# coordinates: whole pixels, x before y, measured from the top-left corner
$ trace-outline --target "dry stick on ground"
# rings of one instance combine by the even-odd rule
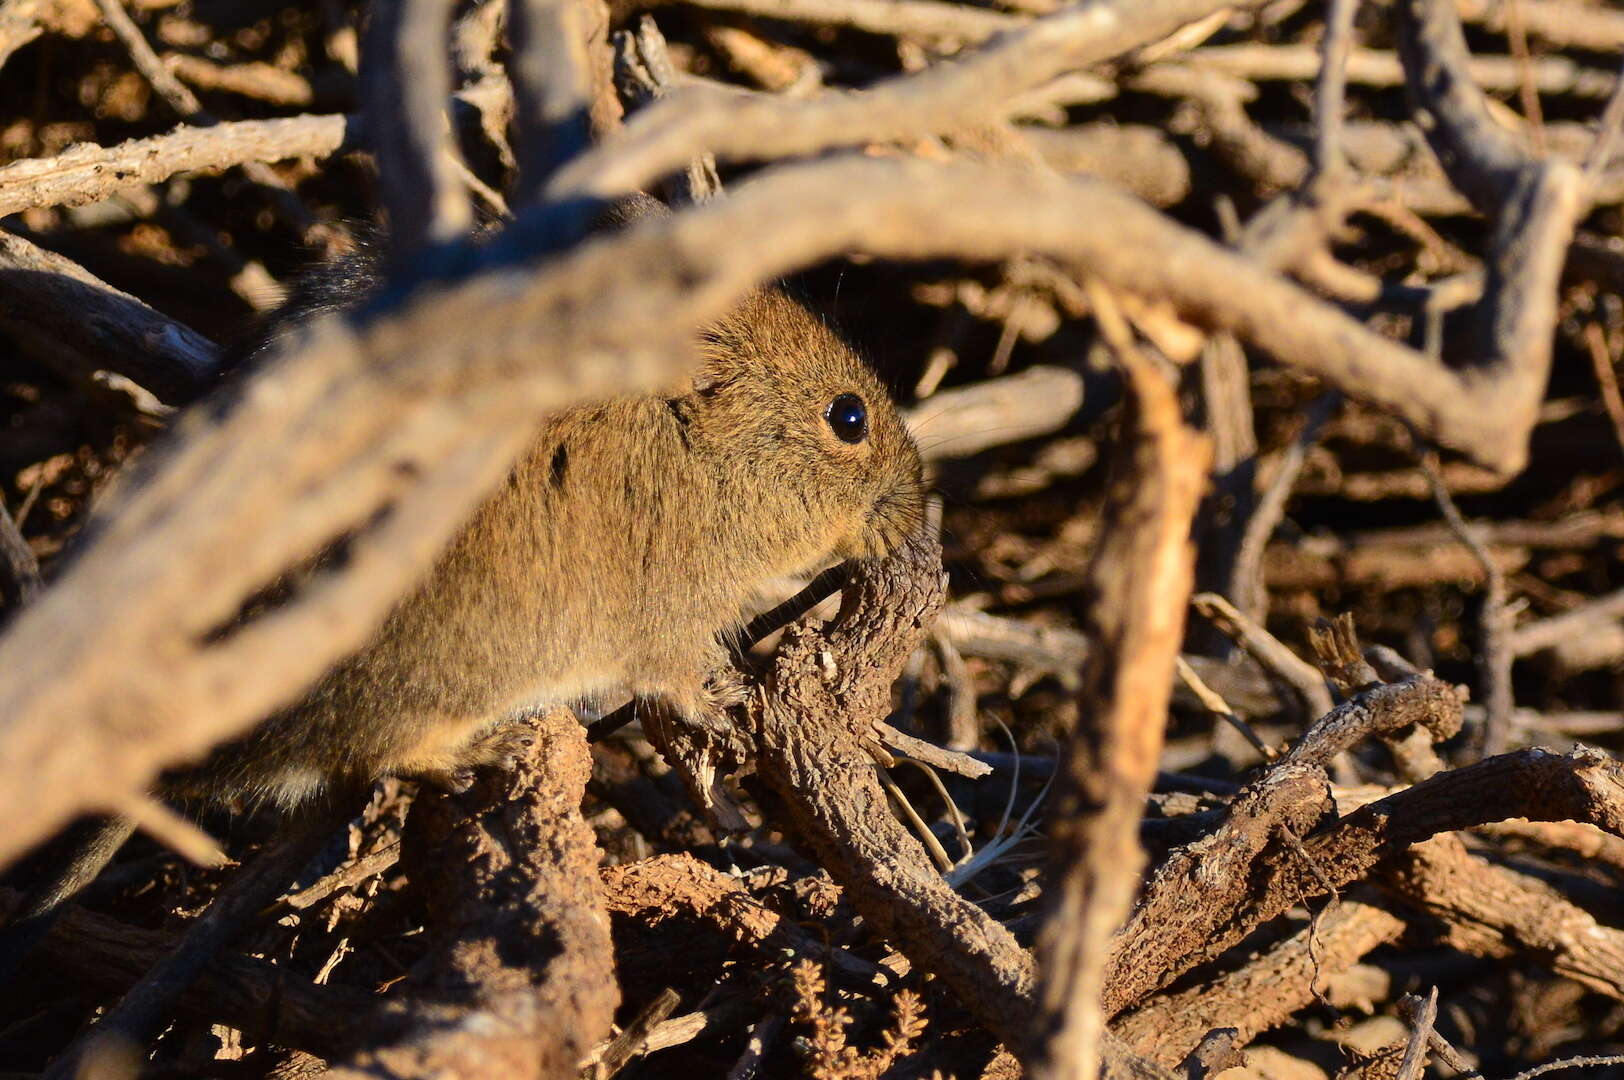
[[[1241,44],[1203,47],[1188,54],[1185,60],[1232,77],[1254,82],[1311,80],[1320,69],[1321,52],[1313,46]],[[1540,93],[1598,100],[1607,98],[1616,82],[1611,72],[1584,67],[1565,57],[1541,57],[1531,65]],[[1396,87],[1405,81],[1399,58],[1388,52],[1360,48],[1349,55],[1348,82],[1375,87]],[[1514,57],[1507,56],[1471,58],[1462,69],[1476,83],[1497,91],[1518,91],[1523,81],[1523,70]]]
[[[414,971],[407,1002],[386,1006],[373,1021],[348,1065],[333,1070],[334,1079],[384,1075],[516,1080],[567,1076],[609,1030],[618,998],[595,836],[579,811],[592,764],[583,730],[569,709],[554,709],[533,720],[538,742],[511,776],[488,776],[467,796],[418,797],[407,823],[403,858],[415,887],[427,897],[433,945]]]
[[[18,160],[0,168],[0,218],[34,207],[86,205],[131,187],[158,183],[184,171],[227,168],[252,162],[271,162],[294,158],[323,158],[344,150],[353,137],[354,119],[343,115],[304,115],[287,118],[225,122],[209,127],[183,126],[164,135],[126,141],[111,147],[78,144],[52,157]]]
[[[324,1056],[334,1055],[349,1045],[355,1035],[354,1018],[365,1013],[377,1001],[371,993],[337,986],[319,986],[268,961],[236,954],[218,957],[173,1004],[173,1015],[205,1023],[226,1023],[250,1035]],[[39,945],[33,964],[48,968],[52,977],[110,994],[122,994],[174,950],[177,936],[127,924],[71,906]],[[12,890],[0,890],[0,912],[11,908],[20,897]]]
[[[87,1063],[128,1044],[143,1045],[170,1017],[175,1000],[190,987],[223,946],[242,932],[320,850],[338,828],[351,817],[360,800],[358,792],[335,790],[328,795],[324,804],[308,808],[287,832],[286,837],[241,869],[212,901],[205,912],[190,924],[176,947],[151,968],[95,1025],[81,1032],[47,1069],[44,1080],[67,1080],[80,1075]]]
[[[0,326],[27,346],[30,354],[48,363],[61,376],[101,391],[128,389],[138,410],[161,415],[151,404],[185,403],[198,397],[213,381],[219,361],[218,347],[202,336],[101,280],[67,258],[41,248],[20,237],[0,230]],[[115,377],[134,383],[134,387],[119,385]]]
[[[1132,404],[1089,575],[1091,657],[1084,671],[1079,713],[1088,719],[1071,735],[1064,758],[1061,788],[1048,815],[1052,867],[1047,914],[1037,949],[1043,971],[1034,1046],[1035,1076],[1092,1080],[1098,1075],[1104,1024],[1099,1002],[1107,944],[1129,910],[1145,858],[1138,840],[1139,820],[1157,772],[1174,669],[1195,572],[1191,530],[1211,456],[1210,443],[1185,425],[1173,389],[1138,351],[1109,291],[1091,284],[1097,319],[1124,370]]]
[[[880,566],[857,566],[836,621],[820,629],[803,622],[790,627],[760,691],[748,702],[757,770],[784,805],[791,827],[810,843],[820,862],[875,931],[891,939],[915,965],[938,976],[989,1030],[1010,1046],[1022,1046],[1031,1034],[1033,979],[1031,959],[1004,927],[952,889],[936,870],[921,844],[891,814],[864,743],[874,740],[869,729],[889,712],[891,684],[923,637],[945,589],[938,542],[921,535]],[[1113,1075],[1146,1077],[1155,1073],[1109,1039],[1102,1053]]]
[[[1597,751],[1579,750],[1565,756],[1529,749],[1444,773],[1362,807],[1295,844],[1271,844],[1273,828],[1241,810],[1245,793],[1236,801],[1227,823],[1253,839],[1263,827],[1270,834],[1239,855],[1214,835],[1168,860],[1147,889],[1146,897],[1116,945],[1118,956],[1131,958],[1131,964],[1118,964],[1107,1002],[1120,1008],[1134,1003],[1163,983],[1235,944],[1248,933],[1294,906],[1360,879],[1433,835],[1514,817],[1587,821],[1616,835],[1624,835],[1624,767]],[[1304,767],[1293,763],[1275,767],[1258,792],[1277,785],[1275,774]],[[1302,804],[1316,814],[1326,807]],[[1221,869],[1222,881],[1208,876]]]
[[[1113,958],[1105,994],[1107,1015],[1115,1014],[1217,952],[1211,940],[1216,928],[1259,901],[1252,893],[1253,865],[1269,853],[1283,850],[1276,838],[1281,829],[1302,837],[1332,808],[1323,765],[1364,739],[1384,734],[1397,735],[1418,725],[1444,739],[1460,729],[1462,705],[1458,691],[1440,680],[1422,675],[1398,684],[1375,686],[1333,710],[1304,736],[1282,760],[1241,792],[1230,805],[1223,824],[1210,835],[1172,854],[1153,876],[1127,925],[1112,946]]]
[[[0,668],[30,675],[0,686],[0,761],[31,763],[0,785],[0,859],[8,858],[77,813],[147,785],[159,767],[190,757],[293,697],[337,656],[363,642],[387,609],[517,456],[537,413],[603,394],[649,389],[681,369],[686,336],[758,282],[841,251],[860,250],[882,256],[998,259],[1033,251],[1084,261],[1107,284],[1145,296],[1169,298],[1180,310],[1399,410],[1490,455],[1521,454],[1500,429],[1487,431],[1458,378],[1264,270],[1104,185],[996,167],[845,157],[771,170],[722,201],[637,225],[529,270],[495,271],[414,295],[409,309],[377,309],[358,327],[323,318],[290,340],[229,406],[197,419],[99,514],[96,544],[0,638]],[[292,602],[220,639],[208,633],[231,618],[242,600],[330,539],[355,528],[351,561]],[[489,329],[475,341],[464,332],[471,324]]]
[[[1237,1048],[1281,1023],[1314,1000],[1328,979],[1352,966],[1373,949],[1397,940],[1407,927],[1405,921],[1373,901],[1344,897],[1335,908],[1324,913],[1314,927],[1307,927],[1276,944],[1240,968],[1184,990],[1153,997],[1141,1007],[1118,1018],[1111,1027],[1134,1051],[1169,1068],[1182,1060],[1211,1028],[1237,1026]]]
[[[1516,628],[1510,635],[1510,652],[1519,657],[1558,647],[1565,641],[1591,634],[1602,628],[1615,624],[1624,616],[1624,590],[1619,590],[1591,600],[1569,611]]]
[[[1607,926],[1549,885],[1471,854],[1457,836],[1439,836],[1417,846],[1376,879],[1379,885],[1405,905],[1442,921],[1447,929],[1439,936],[1449,946],[1472,954],[1498,959],[1517,953],[1527,954],[1553,971],[1613,1000],[1624,1000],[1624,931]]]
[[[1300,658],[1259,624],[1243,615],[1224,598],[1215,594],[1199,594],[1191,599],[1196,610],[1232,639],[1265,670],[1289,686],[1299,698],[1307,722],[1311,723],[1328,714],[1333,709],[1333,702],[1321,671]]]
[[[1340,403],[1340,395],[1333,392],[1319,396],[1309,406],[1297,435],[1276,458],[1274,473],[1247,520],[1235,559],[1227,592],[1239,609],[1256,622],[1262,622],[1267,617],[1268,595],[1262,566],[1269,541],[1285,515],[1291,492],[1308,456],[1308,451],[1317,441],[1326,422]]]

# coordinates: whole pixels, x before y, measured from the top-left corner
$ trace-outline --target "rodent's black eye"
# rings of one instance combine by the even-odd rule
[[[868,434],[868,416],[865,403],[859,396],[852,394],[843,394],[836,397],[826,409],[825,418],[831,429],[842,441],[853,444],[861,443]]]

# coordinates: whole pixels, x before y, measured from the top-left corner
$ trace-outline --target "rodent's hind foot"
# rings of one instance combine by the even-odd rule
[[[505,772],[513,770],[536,743],[536,735],[525,718],[513,717],[504,720],[470,742],[462,753],[462,766],[468,768],[490,768]]]
[[[503,719],[474,738],[456,751],[456,761],[443,767],[423,769],[415,772],[418,779],[449,794],[458,795],[465,793],[473,786],[481,770],[492,770],[505,773],[513,771],[536,743],[536,735],[525,718],[516,716]]]

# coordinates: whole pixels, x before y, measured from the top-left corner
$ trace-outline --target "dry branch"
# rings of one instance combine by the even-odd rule
[[[372,995],[338,986],[317,986],[267,961],[246,956],[224,956],[215,960],[174,1004],[175,1015],[211,1023],[226,1023],[252,1035],[273,1036],[278,1043],[328,1057],[346,1049],[355,1034],[353,1019],[373,1005]],[[49,966],[52,976],[120,995],[175,948],[176,936],[123,923],[91,912],[71,907],[63,915],[39,947],[34,963]],[[20,897],[8,890],[0,894],[0,909],[11,907]]]
[[[361,1051],[331,1074],[336,1078],[419,1077],[521,1079],[567,1076],[609,1030],[619,995],[612,970],[608,920],[597,872],[598,849],[579,807],[592,766],[583,730],[570,710],[557,708],[532,721],[538,743],[511,777],[490,777],[465,797],[419,798],[408,821],[404,858],[412,881],[427,897],[433,946],[413,974],[409,1001],[388,1007],[375,1019]]]
[[[1184,1058],[1208,1031],[1218,1027],[1236,1026],[1236,1046],[1244,1046],[1258,1035],[1276,1027],[1323,992],[1327,982],[1375,948],[1398,939],[1407,924],[1384,907],[1368,902],[1345,898],[1310,927],[1306,927],[1236,969],[1181,991],[1158,996],[1114,1022],[1113,1029],[1133,1050],[1169,1068]]]
[[[1090,575],[1092,655],[1084,673],[1079,709],[1086,719],[1071,736],[1063,762],[1062,785],[1049,816],[1052,872],[1046,920],[1038,948],[1042,969],[1036,1075],[1094,1080],[1100,1069],[1104,1023],[1099,1002],[1108,943],[1129,909],[1145,858],[1138,840],[1139,819],[1158,767],[1172,679],[1195,570],[1191,529],[1212,454],[1208,440],[1185,426],[1174,390],[1137,350],[1120,323],[1112,341],[1130,389],[1132,408]],[[1092,290],[1103,322],[1113,308],[1104,289]]]
[[[662,353],[761,279],[845,249],[899,257],[963,256],[988,260],[1034,250],[1081,260],[1104,281],[1139,296],[1166,297],[1187,314],[1395,409],[1441,439],[1503,464],[1522,457],[1524,444],[1480,423],[1483,400],[1451,373],[1132,199],[1099,184],[981,166],[841,158],[779,169],[739,189],[734,196],[582,247],[535,273],[492,272],[415,300],[405,313],[379,312],[356,333],[329,319],[316,324],[229,407],[191,425],[149,477],[104,508],[99,544],[0,639],[0,666],[31,674],[0,689],[0,762],[30,762],[0,794],[0,814],[15,825],[0,841],[1,859],[62,824],[68,815],[147,784],[159,766],[188,758],[289,700],[336,656],[364,641],[390,604],[518,453],[535,414],[595,395],[651,387],[682,366],[678,356]],[[305,598],[213,643],[198,639],[233,614],[241,600],[329,539],[393,503],[394,512],[357,540],[347,572],[321,581]],[[476,343],[462,332],[468,325],[490,328]]]
[[[345,148],[352,135],[353,119],[342,115],[304,115],[277,119],[232,121],[208,127],[180,126],[168,134],[124,142],[110,148],[79,144],[53,157],[25,159],[0,167],[0,217],[34,207],[86,205],[128,188],[159,183],[180,172],[226,168],[253,162],[273,162],[293,158],[325,158]]]
[[[0,326],[30,347],[30,352],[69,380],[105,389],[111,388],[109,373],[132,380],[140,392],[166,404],[186,403],[198,397],[212,382],[219,364],[218,348],[204,337],[101,280],[67,258],[41,248],[16,235],[0,230]]]
[[[361,75],[368,122],[367,140],[378,162],[382,203],[390,225],[390,254],[398,268],[428,245],[453,242],[466,234],[473,223],[471,206],[455,165],[458,156],[445,115],[450,89],[450,65],[446,53],[452,4],[449,0],[401,0],[376,7],[367,29]]]

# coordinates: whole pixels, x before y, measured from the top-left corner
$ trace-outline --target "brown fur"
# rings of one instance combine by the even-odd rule
[[[539,702],[567,702],[620,690],[663,699],[680,714],[701,721],[711,709],[702,682],[754,593],[768,580],[835,558],[883,554],[917,522],[921,507],[920,461],[882,386],[865,364],[803,307],[777,290],[758,293],[703,338],[701,369],[687,393],[626,398],[564,412],[547,422],[502,489],[482,507],[414,593],[395,609],[370,645],[334,668],[303,701],[165,785],[170,795],[293,806],[337,782],[365,782],[391,773],[444,779],[472,765],[492,764],[512,749],[482,735],[512,710]],[[843,393],[857,393],[868,407],[870,436],[856,446],[839,441],[823,418],[828,402]]]

